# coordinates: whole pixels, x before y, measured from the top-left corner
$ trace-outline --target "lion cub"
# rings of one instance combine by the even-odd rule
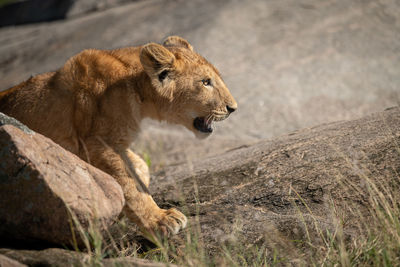
[[[34,130],[47,136],[71,152],[114,177],[122,187],[126,201],[124,211],[129,218],[145,230],[152,233],[156,231],[166,234],[175,234],[186,225],[187,220],[184,214],[173,208],[168,210],[159,208],[147,190],[150,178],[148,168],[143,160],[128,148],[139,131],[141,119],[148,117],[161,121],[184,125],[201,139],[213,133],[212,122],[225,119],[237,108],[237,104],[224,83],[217,69],[194,51],[191,45],[185,39],[175,36],[166,38],[162,45],[151,43],[138,47],[130,47],[113,50],[85,50],[69,59],[62,68],[56,71],[38,75],[18,85],[0,93],[0,111],[19,120]]]

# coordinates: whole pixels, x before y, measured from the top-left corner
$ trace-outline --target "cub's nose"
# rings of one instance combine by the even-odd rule
[[[230,113],[234,112],[237,108],[237,106],[234,107],[227,105],[226,108],[229,113]]]

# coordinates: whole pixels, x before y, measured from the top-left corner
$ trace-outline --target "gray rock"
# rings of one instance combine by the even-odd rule
[[[80,233],[87,230],[90,223],[99,223],[99,229],[103,230],[117,218],[121,211],[124,204],[124,199],[121,187],[112,177],[88,164],[45,137],[37,133],[33,135],[27,134],[11,125],[2,125],[0,130],[0,238],[4,243],[4,240],[21,240],[25,242],[44,241],[64,245],[75,244],[74,237],[78,246],[83,243]],[[83,227],[81,232],[78,228]]]
[[[399,89],[400,79],[399,57],[400,7],[398,1],[363,1],[317,0],[305,1],[289,0],[275,1],[255,0],[239,1],[235,0],[207,1],[200,0],[178,1],[147,0],[128,4],[70,20],[0,29],[0,91],[27,79],[30,75],[54,70],[63,65],[68,58],[86,48],[108,49],[141,44],[148,42],[161,42],[167,35],[176,34],[187,38],[198,52],[219,68],[228,86],[238,101],[239,108],[228,120],[218,124],[214,135],[202,142],[195,141],[191,134],[180,128],[147,124],[143,131],[143,151],[150,150],[145,144],[146,140],[163,142],[165,149],[150,154],[154,166],[181,162],[189,158],[193,158],[221,153],[239,143],[248,143],[274,137],[298,129],[323,123],[360,117],[400,103]],[[168,155],[160,162],[155,160],[164,153]],[[221,146],[221,140],[226,143],[230,141],[230,146]]]
[[[160,263],[151,262],[147,260],[130,257],[122,257],[113,259],[113,258],[98,260],[91,258],[88,254],[61,249],[53,248],[52,249],[38,250],[22,250],[4,249],[0,249],[0,257],[3,255],[28,265],[29,266],[52,266],[56,267],[73,266],[102,266],[106,267],[121,266],[150,267],[162,267],[167,265]],[[177,266],[169,264],[168,266]]]
[[[0,112],[0,126],[7,125],[11,125],[16,127],[28,134],[34,134],[34,131],[33,131],[23,124],[14,118],[8,116],[3,113]]]
[[[102,10],[127,2],[136,0],[59,0],[23,0],[21,1],[12,1],[12,2],[2,6],[0,4],[0,27],[14,25],[43,22],[57,20],[79,16],[95,11]]]
[[[72,17],[81,16],[83,15],[94,11],[105,10],[105,9],[120,5],[130,2],[139,1],[137,0],[74,0],[72,5],[70,9],[68,11],[66,15],[68,18]]]
[[[35,23],[65,18],[74,1],[72,0],[59,0],[61,1],[53,0],[24,0],[22,1],[15,1],[8,4],[0,7],[0,27],[30,23]]]
[[[272,253],[275,249],[290,260],[311,251],[306,252],[295,246],[291,240],[307,243],[310,237],[315,247],[322,243],[321,234],[329,230],[331,234],[342,227],[346,240],[361,234],[364,229],[360,225],[360,220],[369,220],[371,215],[370,188],[375,184],[387,189],[393,199],[399,199],[400,195],[398,188],[400,168],[399,152],[400,136],[400,108],[396,107],[356,120],[332,123],[302,130],[270,140],[265,140],[249,146],[239,148],[218,156],[168,168],[154,178],[150,188],[155,200],[163,207],[180,206],[181,211],[186,209],[191,218],[192,232],[196,229],[196,214],[200,223],[202,239],[209,253],[218,253],[220,246],[236,238],[243,247],[254,243],[259,246],[266,245]],[[184,239],[185,232],[180,237]]]
[[[0,266],[3,267],[21,267],[28,266],[17,261],[6,256],[2,255],[0,255]]]

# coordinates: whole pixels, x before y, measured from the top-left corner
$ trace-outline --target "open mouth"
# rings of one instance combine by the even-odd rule
[[[212,123],[213,120],[204,118],[205,117],[196,117],[193,122],[193,126],[199,131],[205,133],[211,133],[213,132]]]

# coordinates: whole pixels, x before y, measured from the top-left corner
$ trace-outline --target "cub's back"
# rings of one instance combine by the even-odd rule
[[[42,134],[74,153],[78,153],[79,149],[78,136],[82,137],[89,132],[97,114],[98,102],[108,88],[120,81],[132,75],[137,69],[133,67],[132,63],[138,63],[138,48],[126,48],[112,51],[88,49],[83,51],[69,59],[58,71],[41,74],[31,78],[20,84],[0,93],[0,111],[19,120],[33,130]]]
[[[54,87],[54,78],[55,72],[49,72],[32,77],[26,81],[5,91],[0,93],[0,112],[17,119],[33,130],[42,134],[50,138],[54,141],[61,144],[65,140],[74,135],[74,131],[70,122],[73,116],[73,96],[69,91]],[[70,141],[63,146],[72,151],[74,145]]]

